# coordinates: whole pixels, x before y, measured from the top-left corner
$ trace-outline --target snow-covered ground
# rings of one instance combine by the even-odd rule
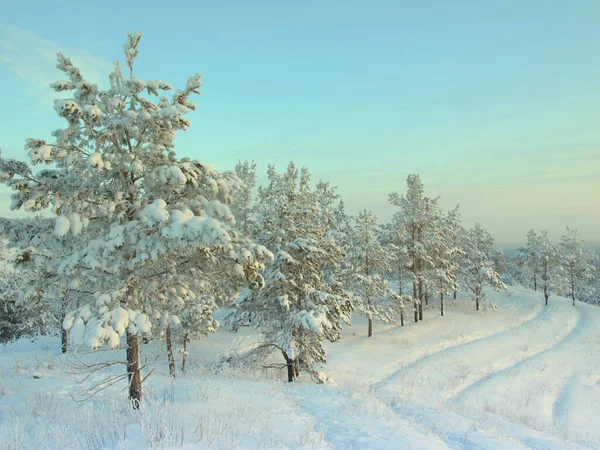
[[[327,345],[329,362],[324,370],[337,384],[315,385],[304,375],[296,383],[286,384],[284,374],[280,371],[217,369],[217,363],[223,354],[254,339],[250,328],[234,335],[223,328],[217,334],[191,346],[188,372],[174,381],[169,378],[163,349],[153,344],[142,346],[142,355],[155,370],[145,383],[145,403],[138,413],[127,408],[123,381],[84,402],[75,402],[85,387],[106,376],[106,372],[95,374],[81,385],[77,376],[69,374],[79,362],[101,362],[123,358],[123,351],[94,353],[62,358],[56,338],[24,339],[0,348],[0,448],[74,448],[93,449],[116,448],[295,448],[338,449],[366,448],[407,449],[519,449],[600,448],[600,308],[578,303],[574,308],[567,299],[551,297],[549,307],[544,306],[541,294],[511,287],[508,292],[488,294],[499,309],[475,312],[470,300],[447,300],[446,317],[439,317],[435,301],[426,310],[424,323],[403,326],[375,323],[375,336],[366,338],[366,324],[359,319],[345,330],[342,342]],[[121,374],[125,367],[113,366],[113,374]]]

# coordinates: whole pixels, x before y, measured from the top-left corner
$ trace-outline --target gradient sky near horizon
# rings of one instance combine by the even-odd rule
[[[17,2],[3,1],[0,23],[0,146],[7,157],[20,157],[26,137],[50,138],[51,131],[63,125],[52,109],[53,94],[47,84],[62,78],[54,67],[57,50],[74,59],[88,79],[105,87],[112,60],[123,60],[122,47],[128,31],[144,32],[136,69],[138,78],[161,79],[179,87],[196,71],[203,72],[203,95],[195,100],[199,110],[189,116],[193,126],[177,138],[177,153],[201,159],[221,170],[232,169],[238,159],[256,159],[262,177],[269,162],[283,170],[290,159],[309,168],[315,181],[322,178],[337,184],[351,214],[367,206],[387,221],[395,210],[386,202],[389,191],[404,192],[407,174],[420,172],[428,195],[441,196],[442,206],[449,209],[459,202],[466,225],[479,221],[502,243],[521,242],[528,228],[546,228],[556,240],[567,225],[578,229],[588,242],[600,242],[600,1],[517,1],[286,1],[160,2],[82,2],[37,0]],[[0,214],[8,215],[8,190],[0,190]]]

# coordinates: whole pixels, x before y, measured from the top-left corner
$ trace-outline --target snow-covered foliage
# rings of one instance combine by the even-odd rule
[[[48,209],[55,217],[44,221],[39,231],[40,243],[52,235],[69,245],[51,261],[56,266],[51,276],[66,279],[83,279],[90,272],[99,282],[87,285],[92,293],[64,320],[73,340],[88,348],[117,347],[124,335],[137,339],[137,334],[159,332],[169,325],[178,326],[180,313],[190,318],[192,331],[202,334],[213,332],[217,324],[210,315],[217,306],[211,287],[227,281],[241,285],[247,281],[260,288],[263,278],[257,273],[268,250],[245,242],[241,246],[234,228],[235,219],[228,206],[241,182],[232,171],[220,174],[199,160],[177,157],[173,147],[176,134],[191,125],[185,115],[196,107],[189,96],[200,93],[200,73],[190,77],[182,90],[176,90],[169,99],[163,94],[173,88],[166,82],[136,78],[133,73],[141,33],[129,34],[125,49],[128,74],[124,74],[118,62],[110,76],[110,88],[103,90],[88,82],[69,58],[59,54],[57,67],[66,78],[52,85],[56,91],[70,96],[55,100],[54,109],[67,123],[67,127],[53,131],[53,142],[40,139],[28,139],[25,146],[30,163],[0,159],[1,178],[13,191],[11,208],[34,212]],[[34,251],[40,247],[14,232],[6,236],[16,248]],[[34,172],[33,168],[41,163],[50,167]]]
[[[397,221],[397,225],[403,224],[404,230],[404,238],[412,280],[412,299],[414,307],[415,322],[423,319],[423,302],[429,288],[434,284],[430,278],[431,270],[435,269],[431,247],[437,242],[438,232],[439,207],[437,198],[430,198],[424,195],[424,187],[419,175],[413,174],[407,178],[407,190],[406,195],[402,196],[395,192],[389,193],[389,202],[393,205],[399,207],[399,214],[401,219]]]
[[[547,305],[550,295],[563,293],[565,289],[565,273],[561,264],[561,258],[560,247],[550,242],[547,230],[542,230],[538,237],[538,250],[535,252],[539,254],[539,270],[540,286],[544,294],[545,300]]]
[[[595,268],[593,263],[594,259],[593,252],[585,250],[584,243],[577,230],[567,227],[565,232],[560,239],[560,256],[564,273],[566,287],[565,292],[572,300],[573,305],[575,305],[575,300],[581,297],[585,297],[589,296],[593,287],[592,283],[594,279]]]
[[[253,193],[256,183],[256,164],[254,161],[250,162],[246,160],[245,162],[240,161],[236,164],[235,171],[236,174],[243,184],[240,187],[232,203],[231,208],[236,220],[239,232],[245,237],[249,237],[254,232],[255,226],[252,216],[252,207]]]
[[[295,165],[290,162],[286,174],[277,173],[273,165],[268,168],[268,185],[259,189],[259,203],[257,207],[257,227],[263,232],[255,239],[274,252],[274,259],[265,267],[265,287],[260,290],[249,288],[241,295],[234,311],[227,319],[233,330],[248,324],[260,331],[261,342],[275,350],[279,350],[284,357],[290,382],[301,370],[307,371],[315,381],[324,381],[326,377],[317,369],[327,360],[322,340],[339,341],[342,324],[349,323],[352,306],[349,296],[335,277],[335,271],[327,270],[338,266],[343,253],[325,223],[323,212],[315,201],[315,191],[311,189],[309,172],[303,168],[300,175]]]
[[[525,285],[530,286],[536,291],[537,291],[539,277],[542,263],[541,258],[541,237],[532,228],[527,234],[526,238],[527,240],[525,245],[517,249],[517,255],[515,259],[515,262],[521,273],[525,281]]]
[[[3,248],[0,257],[0,344],[23,336],[42,335],[56,333],[59,325],[57,315],[53,304],[46,301],[35,288],[35,284],[30,272],[21,267],[16,267],[10,263],[14,257],[14,253],[6,250],[4,240],[0,244]]]
[[[378,239],[380,232],[376,216],[370,211],[365,209],[356,216],[354,229],[349,241],[349,252],[347,258],[351,269],[346,286],[353,292],[358,310],[368,318],[368,337],[373,335],[373,319],[388,323],[395,321],[395,313],[401,309],[401,296],[391,289],[385,275],[390,272],[390,262],[391,258]]]
[[[476,223],[474,227],[466,231],[464,252],[465,252],[464,264],[462,268],[462,277],[466,286],[472,293],[474,297],[476,305],[476,309],[479,310],[481,304],[485,298],[485,287],[489,286],[498,291],[506,289],[506,285],[501,281],[500,276],[495,269],[494,257],[496,253],[493,237],[482,227],[480,223]]]
[[[440,297],[440,309],[441,315],[444,315],[444,297],[456,292],[460,289],[457,280],[460,267],[460,263],[464,256],[463,246],[461,240],[462,231],[460,221],[460,217],[458,207],[445,214],[439,214],[437,221],[437,225],[434,229],[435,233],[430,248],[432,265],[428,272],[428,277],[430,281],[433,294]]]

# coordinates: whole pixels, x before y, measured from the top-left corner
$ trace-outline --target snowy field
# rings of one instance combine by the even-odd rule
[[[427,307],[424,323],[403,326],[375,323],[375,336],[366,338],[366,324],[359,319],[345,330],[342,342],[327,345],[329,363],[324,369],[336,384],[314,385],[305,374],[295,383],[286,383],[284,373],[274,370],[218,368],[222,356],[254,339],[250,328],[234,334],[220,328],[217,334],[190,346],[187,374],[171,381],[162,345],[142,345],[142,359],[155,369],[144,384],[145,400],[141,411],[133,412],[126,406],[125,382],[104,390],[86,402],[75,402],[86,388],[108,375],[97,373],[81,385],[72,373],[74,363],[124,359],[124,350],[61,357],[57,338],[23,339],[0,348],[0,449],[43,448],[55,449],[156,448],[274,449],[287,448],[344,449],[360,448],[397,449],[527,449],[600,448],[600,308],[578,303],[574,308],[567,299],[551,297],[549,307],[543,306],[543,295],[512,287],[506,293],[488,295],[500,308],[476,312],[468,300],[447,300],[446,317],[438,317],[436,301]],[[121,374],[125,367],[116,365],[113,374]]]

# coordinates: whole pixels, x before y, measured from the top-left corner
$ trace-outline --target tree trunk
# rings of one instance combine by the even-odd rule
[[[370,296],[367,300],[368,304],[368,337],[371,337],[373,333],[373,328],[372,309],[371,301]]]
[[[63,304],[63,310],[61,326],[61,352],[66,354],[68,346],[68,330],[65,330],[63,326],[67,314],[68,306],[68,291],[64,291]]]
[[[175,359],[173,351],[172,339],[171,332],[171,327],[172,326],[168,325],[166,331],[166,337],[167,351],[169,367],[169,372],[172,377],[176,377],[175,364]]]
[[[398,267],[398,292],[401,297],[403,293],[402,281],[403,277],[402,276],[403,272],[402,265],[401,262]]]
[[[419,280],[419,285],[418,283],[419,291],[419,320],[423,320],[423,284],[422,280]]]
[[[401,324],[401,326],[404,326],[404,314],[402,311],[400,314]]]
[[[535,275],[534,276],[534,291],[537,292],[537,279]]]
[[[300,374],[299,363],[299,358],[297,358],[294,365],[295,378],[298,378]]]
[[[63,328],[61,331],[61,351],[62,353],[66,353],[67,352],[68,340],[68,330],[67,330]]]
[[[140,360],[138,336],[137,334],[133,334],[127,333],[127,371],[129,382],[129,397],[131,404],[134,409],[139,409],[142,398],[142,382],[140,366]]]
[[[571,280],[571,292],[572,302],[573,306],[575,306],[574,287],[574,278],[572,275]]]
[[[428,292],[425,292],[424,297],[425,301],[425,305],[428,305],[428,301],[429,297]]]
[[[413,302],[414,310],[414,321],[417,322],[419,321],[418,314],[418,304],[417,289],[417,285],[416,281],[413,281],[413,296],[414,304]]]
[[[181,368],[181,372],[184,373],[185,373],[185,369],[187,358],[187,342],[188,336],[187,332],[184,336],[183,343],[182,363]]]
[[[455,301],[457,297],[457,293],[456,289],[453,293],[453,298]]]
[[[286,362],[288,378],[288,382],[293,382],[295,378],[295,367],[294,360],[288,357],[287,353],[284,351],[282,351],[283,356]]]
[[[444,316],[444,294],[442,293],[440,293],[440,308],[441,316]]]

